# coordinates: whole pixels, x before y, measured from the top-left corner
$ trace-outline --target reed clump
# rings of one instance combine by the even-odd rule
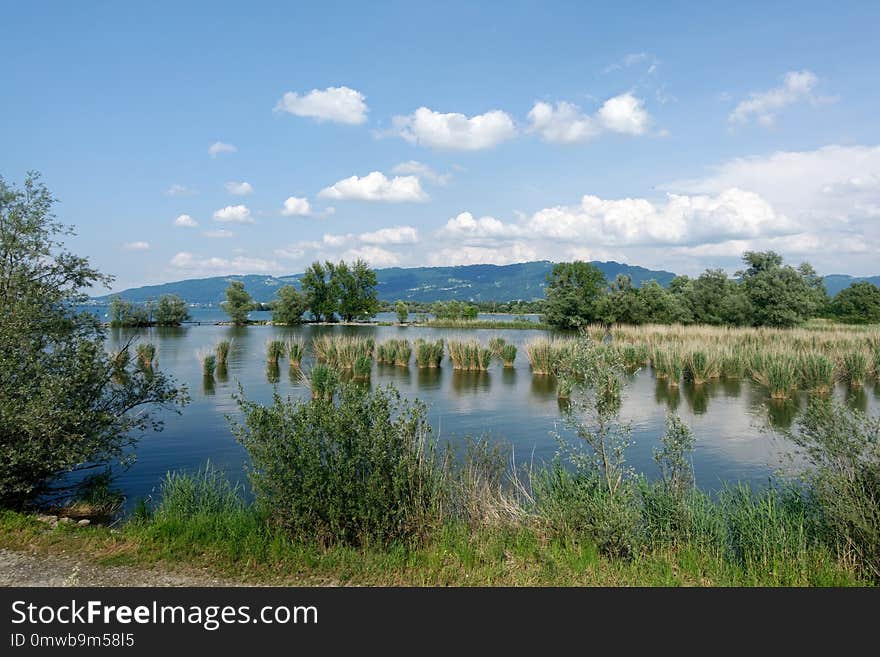
[[[313,349],[317,360],[334,368],[346,370],[353,370],[358,357],[364,356],[372,360],[375,349],[375,341],[371,338],[365,338],[346,336],[323,335],[313,339]]]
[[[512,344],[505,344],[501,350],[501,358],[503,362],[503,366],[506,368],[513,368],[517,353],[517,347]]]
[[[415,342],[416,361],[419,368],[439,368],[444,355],[445,347],[443,340],[429,341],[420,339]]]
[[[196,354],[197,358],[202,366],[203,376],[211,378],[214,376],[214,373],[217,366],[217,358],[215,350],[207,348],[205,349],[200,349]]]
[[[157,350],[156,346],[152,343],[146,342],[148,343],[139,343],[136,347],[136,359],[138,364],[142,367],[148,369],[152,368],[155,361]]]
[[[828,393],[833,389],[835,381],[835,364],[832,359],[819,352],[812,351],[800,353],[798,358],[799,380],[799,385],[810,393],[823,395]]]
[[[840,360],[842,374],[842,378],[850,387],[862,387],[868,376],[870,362],[868,354],[863,350],[851,350],[843,353]]]
[[[377,362],[394,365],[400,367],[408,367],[410,358],[412,354],[412,348],[408,340],[402,339],[390,339],[380,344],[376,349]]]
[[[227,366],[228,358],[233,345],[233,339],[220,339],[216,346],[216,362],[218,367],[222,368]]]
[[[268,363],[278,366],[279,359],[286,357],[286,343],[282,340],[274,339],[267,340],[265,349]]]
[[[538,338],[526,343],[525,348],[533,374],[546,375],[555,374],[558,370],[559,364],[572,354],[573,343],[572,339],[558,338],[554,339]]]
[[[475,340],[469,341],[456,341],[450,340],[448,343],[448,348],[450,359],[453,364],[453,368],[458,370],[481,371],[488,370],[492,357],[492,351]]]
[[[305,346],[303,340],[298,338],[292,338],[287,343],[287,350],[289,361],[289,367],[292,369],[299,369],[305,354]]]

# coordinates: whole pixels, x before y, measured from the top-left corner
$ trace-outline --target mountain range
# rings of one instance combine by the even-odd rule
[[[415,302],[445,301],[454,299],[465,301],[492,301],[531,300],[543,298],[546,279],[553,266],[548,260],[507,265],[482,264],[445,267],[386,268],[377,270],[377,293],[380,300],[387,301],[405,300]],[[191,304],[216,305],[225,300],[225,290],[231,281],[242,281],[256,302],[268,302],[273,299],[278,288],[284,285],[293,284],[298,287],[301,274],[283,276],[257,275],[235,275],[185,280],[128,289],[117,294],[125,300],[141,303],[168,294],[176,294]],[[619,274],[629,275],[636,286],[653,279],[666,287],[676,274],[663,270],[653,270],[612,261],[606,262],[594,261],[593,264],[601,270],[610,282]],[[880,286],[880,276],[866,277],[854,277],[846,275],[831,275],[824,278],[829,295],[833,295],[854,282],[867,281]],[[95,298],[96,303],[107,302],[111,294]]]

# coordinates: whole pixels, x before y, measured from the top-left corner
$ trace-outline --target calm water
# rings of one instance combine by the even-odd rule
[[[132,335],[157,344],[159,366],[188,386],[193,400],[180,414],[166,414],[164,432],[146,435],[138,445],[136,464],[120,474],[118,482],[130,502],[154,493],[167,470],[196,470],[208,460],[227,471],[233,479],[242,479],[246,454],[232,436],[225,416],[238,414],[232,395],[241,383],[247,397],[263,402],[270,401],[274,386],[268,381],[264,349],[267,339],[300,336],[307,341],[323,332],[374,337],[378,342],[394,337],[410,339],[475,338],[485,343],[497,335],[518,346],[516,365],[511,371],[494,362],[488,373],[455,372],[446,357],[440,370],[406,369],[374,364],[371,385],[395,384],[406,397],[417,397],[428,403],[430,420],[441,441],[463,441],[467,436],[485,436],[512,444],[519,464],[552,459],[558,450],[553,431],[571,435],[563,426],[553,378],[532,376],[523,344],[545,332],[526,330],[475,330],[467,331],[395,327],[295,327],[252,326],[244,328],[206,325],[181,328],[111,329],[107,348],[114,348]],[[633,424],[635,443],[627,453],[632,467],[654,477],[653,451],[664,428],[666,410],[674,407],[697,435],[694,464],[698,485],[715,490],[722,481],[741,481],[759,485],[788,461],[782,457],[791,452],[787,442],[766,427],[789,427],[797,408],[805,403],[805,398],[784,404],[772,404],[762,389],[744,381],[723,381],[696,387],[684,383],[677,391],[654,379],[650,371],[639,371],[629,382],[621,415]],[[234,338],[234,347],[229,359],[228,378],[206,385],[195,354],[200,348],[213,346],[221,338]],[[880,409],[880,390],[873,385],[851,394],[849,402],[876,415]],[[287,361],[282,361],[278,391],[283,395],[306,397],[307,389],[288,375]],[[309,368],[314,359],[307,353],[303,368]],[[846,398],[851,391],[837,389],[836,394]]]

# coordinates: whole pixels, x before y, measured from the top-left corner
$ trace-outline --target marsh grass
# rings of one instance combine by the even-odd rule
[[[214,349],[206,348],[196,351],[196,356],[202,366],[202,372],[204,377],[213,378],[217,364],[217,357]]]
[[[312,345],[316,358],[320,362],[335,368],[345,370],[353,370],[357,359],[362,356],[372,359],[375,351],[375,341],[371,338],[364,338],[351,336],[324,335],[314,338]]]
[[[292,369],[300,369],[305,353],[305,346],[303,340],[298,338],[293,338],[288,341],[286,346],[289,360],[289,367]]]
[[[570,356],[573,343],[573,339],[563,338],[550,339],[546,338],[536,338],[526,344],[525,348],[533,374],[542,375],[555,374],[561,362]]]
[[[402,339],[390,339],[378,345],[376,349],[377,361],[380,363],[395,365],[399,367],[408,367],[410,358],[412,354],[412,348],[408,340]]]
[[[684,376],[696,385],[700,385],[712,379],[720,378],[722,365],[721,355],[716,347],[704,350],[691,350],[684,353],[683,360],[683,364]]]
[[[266,341],[265,350],[268,363],[273,364],[277,366],[280,359],[286,357],[287,348],[285,341],[278,339],[270,339]]]
[[[415,342],[416,361],[419,368],[440,368],[445,350],[445,345],[442,339],[435,341],[428,341],[420,339]]]
[[[222,339],[217,342],[216,349],[216,358],[217,366],[223,368],[227,366],[228,358],[233,346],[234,341],[231,339]]]
[[[135,350],[137,363],[141,367],[147,369],[151,369],[153,366],[156,358],[157,350],[156,346],[152,343],[147,342],[145,343],[138,343]]]
[[[820,352],[810,351],[801,353],[798,358],[799,378],[799,385],[810,393],[822,395],[830,393],[834,386],[836,373],[834,361]]]
[[[489,349],[492,353],[492,357],[500,359],[501,357],[502,351],[506,343],[506,339],[499,337],[495,338],[490,338],[489,343]]]
[[[501,350],[501,358],[503,362],[503,366],[506,368],[513,368],[514,366],[517,353],[517,347],[512,344],[505,344]]]
[[[366,380],[370,379],[373,360],[364,354],[358,356],[354,364],[353,370],[353,378],[359,380]]]
[[[310,390],[312,399],[317,400],[332,401],[335,393],[340,383],[340,377],[337,371],[333,369],[328,365],[323,363],[317,363],[312,368],[308,376],[303,379]]]
[[[478,371],[483,371],[488,370],[491,363],[492,353],[489,348],[474,340],[468,341],[448,340],[448,350],[450,358],[453,364],[453,368],[457,370]]]
[[[868,376],[870,365],[869,355],[863,350],[851,350],[843,353],[840,360],[841,366],[842,379],[850,386],[855,388],[863,386],[864,383]]]

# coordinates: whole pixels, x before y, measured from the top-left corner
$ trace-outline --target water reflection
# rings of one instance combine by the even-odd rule
[[[685,398],[693,414],[698,415],[706,413],[710,394],[709,390],[713,385],[708,383],[696,385],[691,382],[685,381],[682,387]]]
[[[269,383],[274,384],[278,383],[280,380],[280,367],[277,361],[271,361],[267,363],[266,372],[266,376]]]
[[[209,375],[204,375],[202,378],[202,388],[203,394],[208,395],[214,395],[216,391],[215,388],[215,380],[213,376]]]
[[[740,396],[742,391],[742,380],[738,378],[723,378],[720,385],[725,397],[730,398],[736,398]]]
[[[452,387],[453,391],[460,395],[467,393],[480,392],[488,391],[490,386],[490,376],[488,372],[482,371],[476,371],[454,370],[452,377]]]
[[[417,382],[419,389],[432,390],[437,390],[441,388],[442,380],[442,372],[440,368],[417,368]]]
[[[530,388],[532,396],[541,401],[553,400],[557,399],[556,388],[556,382],[555,377],[548,375],[542,375],[532,374]]]
[[[654,388],[654,400],[659,404],[665,404],[670,411],[676,411],[680,405],[681,397],[680,387],[676,386],[670,387],[665,379],[655,379]]]
[[[219,382],[224,383],[228,381],[228,364],[219,364],[216,369],[216,377]]]
[[[517,372],[515,368],[503,367],[501,370],[501,380],[504,385],[515,386],[517,381]]]
[[[853,409],[863,413],[867,411],[868,401],[868,396],[867,392],[863,386],[848,386],[846,393],[846,401],[848,406]]]
[[[769,398],[766,402],[767,415],[771,427],[778,430],[787,431],[791,429],[800,407],[800,400],[798,396],[794,396],[788,399],[777,399]]]

